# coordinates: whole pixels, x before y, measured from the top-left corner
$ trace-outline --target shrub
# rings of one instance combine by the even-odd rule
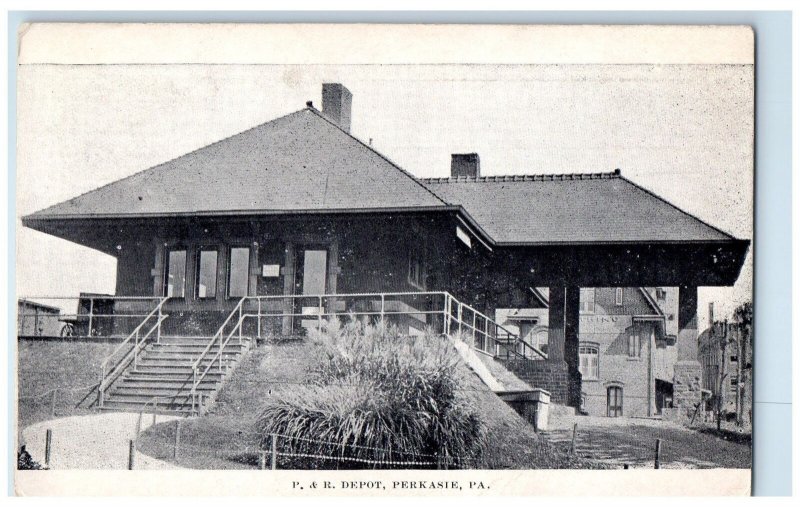
[[[318,356],[309,374],[309,385],[293,387],[267,403],[257,422],[257,429],[262,436],[262,447],[267,448],[271,433],[285,435],[281,442],[292,446],[292,452],[316,456],[336,456],[350,460],[329,460],[318,458],[291,461],[290,466],[317,468],[372,468],[371,464],[357,460],[435,463],[443,459],[451,466],[459,466],[480,457],[485,444],[487,430],[472,404],[458,389],[462,373],[459,367],[459,356],[447,338],[428,333],[423,336],[412,337],[399,334],[396,328],[379,323],[375,325],[352,319],[343,326],[335,319],[320,332],[312,332],[310,338],[315,343]],[[395,465],[385,464],[378,467],[391,468]]]

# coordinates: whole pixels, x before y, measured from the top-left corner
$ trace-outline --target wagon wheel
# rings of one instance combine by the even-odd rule
[[[75,331],[74,326],[72,323],[65,323],[62,327],[60,333],[61,337],[71,337],[75,335]]]

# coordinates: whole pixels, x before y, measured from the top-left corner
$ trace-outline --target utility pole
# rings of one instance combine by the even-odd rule
[[[726,375],[725,373],[726,353],[728,338],[728,322],[726,318],[723,324],[722,339],[720,345],[720,362],[719,387],[717,399],[717,430],[721,431],[721,424],[722,410],[725,390],[724,383]]]

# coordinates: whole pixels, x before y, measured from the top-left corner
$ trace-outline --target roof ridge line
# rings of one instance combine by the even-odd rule
[[[380,157],[408,177],[422,188],[444,204],[449,206],[453,204],[446,201],[432,190],[423,184],[422,180],[416,177],[412,174],[401,167],[385,155],[355,136],[351,133],[343,128],[335,122],[324,116],[323,113],[312,106],[308,106],[304,109],[308,110],[354,140],[367,149]]]
[[[584,173],[542,174],[495,175],[483,176],[470,176],[420,178],[420,181],[427,183],[475,183],[498,182],[533,182],[556,181],[590,180],[603,179],[613,179],[622,178],[621,173],[618,169],[612,172]]]
[[[273,122],[284,119],[295,114],[302,112],[305,109],[300,109],[261,123],[208,144],[169,159],[152,166],[146,168],[86,191],[69,199],[55,203],[42,209],[21,217],[26,218],[33,215],[45,212],[50,209],[76,200],[90,193],[100,190],[109,186],[132,178],[165,165],[178,159],[211,147],[235,137],[246,133]]]

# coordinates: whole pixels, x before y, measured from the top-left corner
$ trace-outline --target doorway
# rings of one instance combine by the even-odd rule
[[[609,386],[607,389],[607,413],[608,417],[619,417],[623,415],[623,389],[619,386]]]
[[[317,246],[301,247],[296,248],[295,258],[294,295],[299,296],[315,296],[327,294],[328,250]],[[310,327],[317,327],[320,313],[325,311],[324,306],[320,309],[320,300],[315,297],[295,297],[294,302],[294,308],[292,313],[296,314],[294,329],[303,333]]]

